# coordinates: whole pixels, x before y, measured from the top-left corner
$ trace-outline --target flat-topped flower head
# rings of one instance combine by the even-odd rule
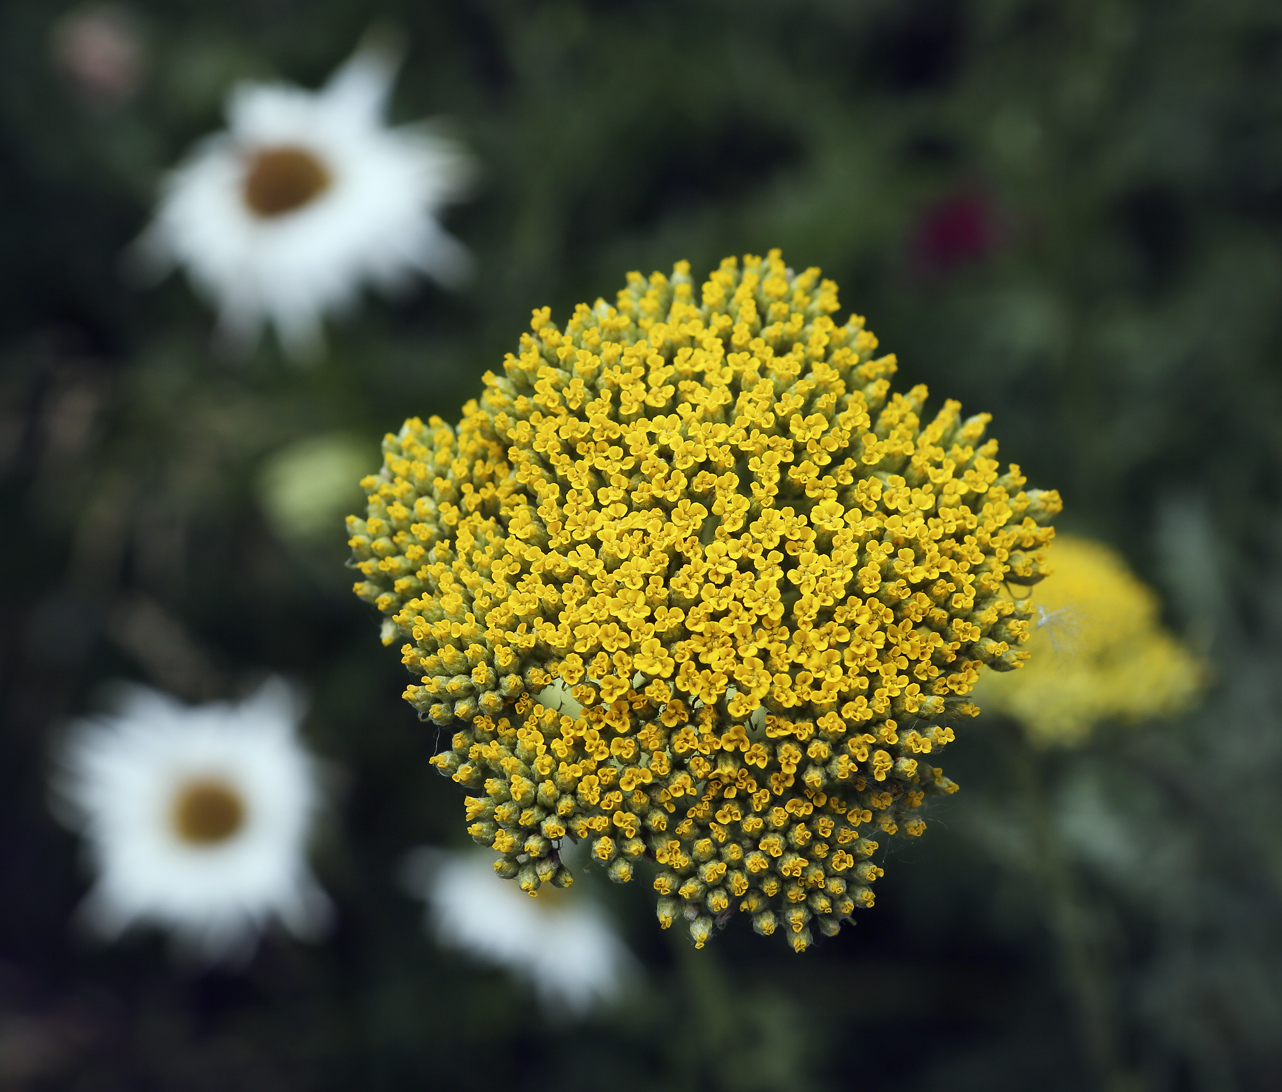
[[[149,922],[171,931],[180,943],[206,959],[246,953],[265,922],[276,916],[297,933],[309,936],[323,922],[329,903],[312,878],[306,862],[306,844],[319,800],[314,764],[295,734],[300,711],[296,697],[281,680],[273,680],[244,702],[189,707],[161,693],[141,687],[130,688],[114,715],[79,722],[62,753],[55,798],[66,819],[86,837],[97,879],[85,907],[91,924],[110,938],[135,922]]]
[[[235,345],[249,344],[265,321],[273,326],[288,352],[299,357],[314,356],[320,345],[322,316],[351,304],[364,286],[392,287],[420,273],[452,286],[464,276],[471,261],[465,250],[438,225],[440,208],[459,197],[470,172],[469,160],[453,142],[421,125],[389,128],[382,118],[396,67],[386,50],[369,47],[358,52],[316,93],[288,84],[241,84],[228,97],[228,130],[206,141],[166,179],[154,221],[140,241],[139,255],[154,266],[183,265],[196,286],[218,305],[223,332]]]
[[[1033,741],[1045,745],[1074,745],[1084,743],[1098,724],[1105,721],[1128,723],[1151,717],[1174,715],[1191,707],[1206,684],[1206,666],[1160,624],[1160,604],[1156,593],[1137,579],[1119,554],[1100,542],[1064,535],[1057,540],[1052,574],[1036,590],[1029,648],[1033,654],[1028,669],[1016,675],[983,679],[979,697],[985,709],[1006,713],[1018,720]]]
[[[661,924],[685,919],[698,946],[735,910],[750,914],[759,933],[781,932],[798,951],[872,900],[880,836],[925,829],[918,810],[927,796],[956,788],[932,762],[954,733],[941,720],[975,712],[967,697],[984,665],[1003,670],[1019,665],[1033,607],[1011,598],[1006,587],[1038,581],[1058,495],[1027,490],[1016,466],[1001,473],[985,415],[963,419],[955,401],[924,417],[925,387],[891,393],[895,364],[856,315],[838,324],[836,286],[813,269],[795,275],[777,254],[728,260],[699,287],[681,262],[670,276],[632,274],[614,304],[581,305],[562,329],[544,308],[458,426],[413,418],[384,442],[385,467],[366,481],[368,518],[349,518],[358,594],[385,614],[384,642],[402,641],[402,660],[417,679],[404,694],[424,718],[455,728],[450,748],[433,761],[470,793],[466,808],[472,836],[499,852],[496,869],[528,891],[570,880],[556,849],[564,837],[584,840],[614,880],[627,881],[653,861]]]

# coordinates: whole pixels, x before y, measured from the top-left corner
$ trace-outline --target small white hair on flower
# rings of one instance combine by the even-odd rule
[[[179,264],[219,311],[219,338],[242,353],[253,345],[264,322],[271,323],[286,353],[299,360],[315,359],[322,344],[322,316],[351,306],[365,284],[392,291],[421,273],[450,288],[460,285],[471,272],[471,257],[465,248],[438,224],[439,209],[462,196],[474,169],[468,155],[429,122],[389,128],[383,118],[399,58],[383,41],[364,45],[315,93],[291,84],[246,82],[234,86],[227,100],[227,130],[205,139],[163,182],[155,216],[129,256],[136,271],[160,275]]]
[[[317,764],[297,738],[302,703],[294,689],[275,677],[243,701],[190,706],[150,688],[131,684],[120,687],[115,712],[74,722],[59,750],[53,789],[54,812],[85,839],[96,880],[81,909],[86,925],[111,940],[136,923],[150,923],[171,932],[179,953],[210,961],[246,957],[261,930],[275,917],[299,938],[314,938],[328,922],[331,904],[313,879],[306,861],[306,845],[321,801]]]
[[[635,968],[635,959],[621,939],[608,913],[597,902],[579,895],[571,898],[547,884],[534,898],[494,874],[489,854],[470,851],[455,852],[422,847],[409,854],[402,869],[405,889],[427,903],[427,926],[441,945],[456,949],[482,962],[502,968],[532,986],[541,1003],[552,1015],[586,1016],[594,1008],[616,1000]]]

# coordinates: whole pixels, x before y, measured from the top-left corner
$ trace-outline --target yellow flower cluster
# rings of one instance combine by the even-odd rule
[[[451,748],[433,761],[468,791],[469,832],[501,854],[495,868],[533,894],[542,882],[570,883],[556,851],[562,837],[584,839],[615,881],[630,880],[642,860],[655,863],[661,924],[684,918],[698,946],[736,909],[749,913],[759,933],[781,930],[798,952],[811,943],[810,923],[831,936],[856,907],[872,905],[879,835],[924,830],[917,811],[927,795],[956,789],[930,759],[954,734],[932,720],[976,711],[966,698],[985,663],[1002,671],[1019,665],[1032,611],[1005,588],[1038,581],[1058,494],[1023,489],[1018,467],[999,474],[995,441],[982,442],[988,415],[962,419],[955,401],[924,420],[925,387],[891,394],[895,366],[857,315],[838,325],[836,286],[813,269],[794,275],[776,253],[727,260],[699,287],[681,262],[670,276],[630,274],[615,304],[580,305],[562,330],[545,307],[457,426],[413,419],[384,441],[385,468],[367,479],[368,518],[349,520],[358,594],[385,614],[384,642],[404,638],[403,661],[418,679],[404,694],[426,719],[456,726]]]
[[[1119,554],[1101,543],[1062,535],[1056,541],[1054,570],[1037,590],[1029,667],[1015,675],[985,679],[976,694],[985,709],[1007,713],[1018,720],[1035,743],[1072,745],[1084,742],[1098,722],[1111,719],[1124,722],[1176,713],[1190,706],[1205,684],[1205,666],[1159,624],[1159,603],[1154,592],[1135,578]]]

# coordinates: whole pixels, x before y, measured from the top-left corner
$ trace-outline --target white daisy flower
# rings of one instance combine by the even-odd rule
[[[472,166],[460,148],[425,124],[391,128],[384,123],[384,112],[396,65],[386,49],[362,48],[316,93],[286,83],[236,85],[227,102],[227,130],[207,139],[165,180],[155,219],[141,238],[134,256],[140,266],[159,272],[181,264],[198,289],[211,298],[220,312],[220,335],[239,349],[251,346],[264,321],[271,323],[286,350],[298,358],[314,357],[321,344],[321,316],[350,305],[366,283],[389,290],[422,273],[449,287],[466,278],[471,265],[469,253],[440,227],[436,217],[442,206],[461,196]]]
[[[124,689],[117,713],[77,722],[61,751],[54,803],[62,817],[85,836],[97,877],[83,909],[90,925],[110,939],[135,922],[149,922],[171,931],[181,947],[207,958],[248,953],[258,932],[275,915],[298,936],[313,936],[326,922],[330,905],[312,878],[305,860],[306,843],[319,800],[316,765],[295,734],[301,711],[295,693],[282,681],[274,678],[245,701],[191,707],[143,686]]]
[[[464,951],[478,960],[501,967],[533,986],[541,1002],[552,1011],[580,1015],[617,997],[634,967],[634,960],[604,909],[582,893],[568,894],[545,884],[535,898],[494,874],[490,855],[476,852],[449,852],[423,847],[406,860],[404,875],[407,890],[428,903],[427,924],[441,944]]]

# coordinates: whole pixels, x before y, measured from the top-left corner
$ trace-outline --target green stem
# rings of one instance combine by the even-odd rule
[[[1035,852],[1035,863],[1047,902],[1048,922],[1061,975],[1076,1020],[1080,1047],[1099,1088],[1107,1092],[1134,1092],[1142,1086],[1139,1077],[1123,1063],[1119,1042],[1116,985],[1109,970],[1099,918],[1080,888],[1073,865],[1065,850],[1047,792],[1044,756],[1023,740],[1013,749]]]

